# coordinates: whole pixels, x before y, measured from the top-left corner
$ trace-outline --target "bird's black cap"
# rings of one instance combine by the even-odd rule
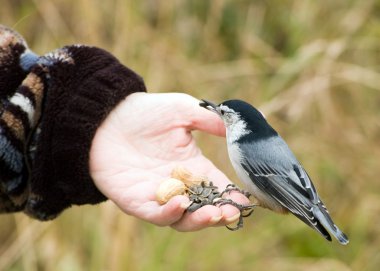
[[[245,121],[247,126],[247,129],[251,131],[251,133],[241,138],[242,141],[251,140],[254,138],[256,140],[264,138],[272,137],[273,136],[277,136],[278,134],[271,126],[267,121],[264,116],[260,111],[250,104],[244,101],[240,100],[228,100],[221,103],[223,105],[224,105],[238,113],[241,119]]]

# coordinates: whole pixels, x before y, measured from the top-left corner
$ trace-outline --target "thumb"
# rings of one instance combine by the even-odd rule
[[[223,122],[220,117],[216,114],[206,109],[201,107],[198,104],[198,108],[194,110],[194,114],[192,118],[192,122],[191,129],[200,130],[207,133],[213,134],[213,135],[225,137],[226,130]]]
[[[221,118],[216,114],[204,108],[199,105],[200,102],[201,101],[189,95],[185,95],[182,97],[186,97],[187,101],[186,100],[187,110],[187,117],[190,121],[188,126],[189,130],[198,130],[218,136],[225,137],[225,127],[223,122]]]

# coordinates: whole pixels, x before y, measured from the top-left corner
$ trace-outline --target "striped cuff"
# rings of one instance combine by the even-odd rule
[[[27,149],[28,139],[37,123],[41,114],[41,110],[44,86],[42,77],[43,71],[37,67],[35,71],[29,73],[22,83],[17,89],[15,93],[4,106],[0,118],[0,176],[1,180],[0,184],[1,190],[4,193],[18,206],[22,205],[25,201],[27,196],[27,183],[28,175],[27,160],[24,155]]]
[[[26,42],[19,34],[6,26],[0,25],[0,100],[4,101],[4,100],[9,98],[9,96],[13,95],[15,91],[25,77],[32,66],[36,63],[38,56],[28,49]]]
[[[38,56],[29,50],[26,43],[20,35],[14,31],[4,26],[0,25],[0,134],[0,212],[11,212],[21,210],[25,204],[28,194],[27,188],[28,172],[24,154],[26,149],[27,140],[33,128],[37,122],[42,96],[38,97],[37,93],[42,91],[42,81],[36,79],[36,74],[32,73],[27,76],[28,71],[36,62]]]

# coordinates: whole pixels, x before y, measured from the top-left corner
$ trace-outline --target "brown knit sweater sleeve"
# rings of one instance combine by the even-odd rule
[[[96,204],[106,199],[95,186],[89,174],[89,155],[91,144],[97,129],[106,117],[118,103],[131,93],[146,91],[142,78],[134,72],[120,63],[114,56],[104,50],[94,47],[74,45],[64,47],[41,57],[29,50],[25,41],[20,35],[8,27],[0,25],[0,213],[23,211],[32,217],[42,220],[52,219],[70,205]]]
[[[104,50],[93,47],[72,45],[62,48],[51,53],[39,60],[39,65],[45,72],[46,91],[45,89],[41,121],[34,134],[29,147],[31,158],[30,192],[25,209],[26,214],[41,220],[51,219],[58,215],[61,211],[73,204],[96,204],[106,199],[95,186],[89,174],[89,154],[91,143],[97,129],[110,111],[122,100],[131,93],[146,91],[142,78],[134,72],[120,63],[114,56]]]

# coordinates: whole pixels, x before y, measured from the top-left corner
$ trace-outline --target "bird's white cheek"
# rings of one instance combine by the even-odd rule
[[[241,137],[246,135],[250,133],[249,130],[246,129],[247,126],[245,122],[241,120],[237,120],[229,124],[227,121],[224,121],[226,128],[226,134],[228,146],[232,145],[235,142],[241,138]]]

